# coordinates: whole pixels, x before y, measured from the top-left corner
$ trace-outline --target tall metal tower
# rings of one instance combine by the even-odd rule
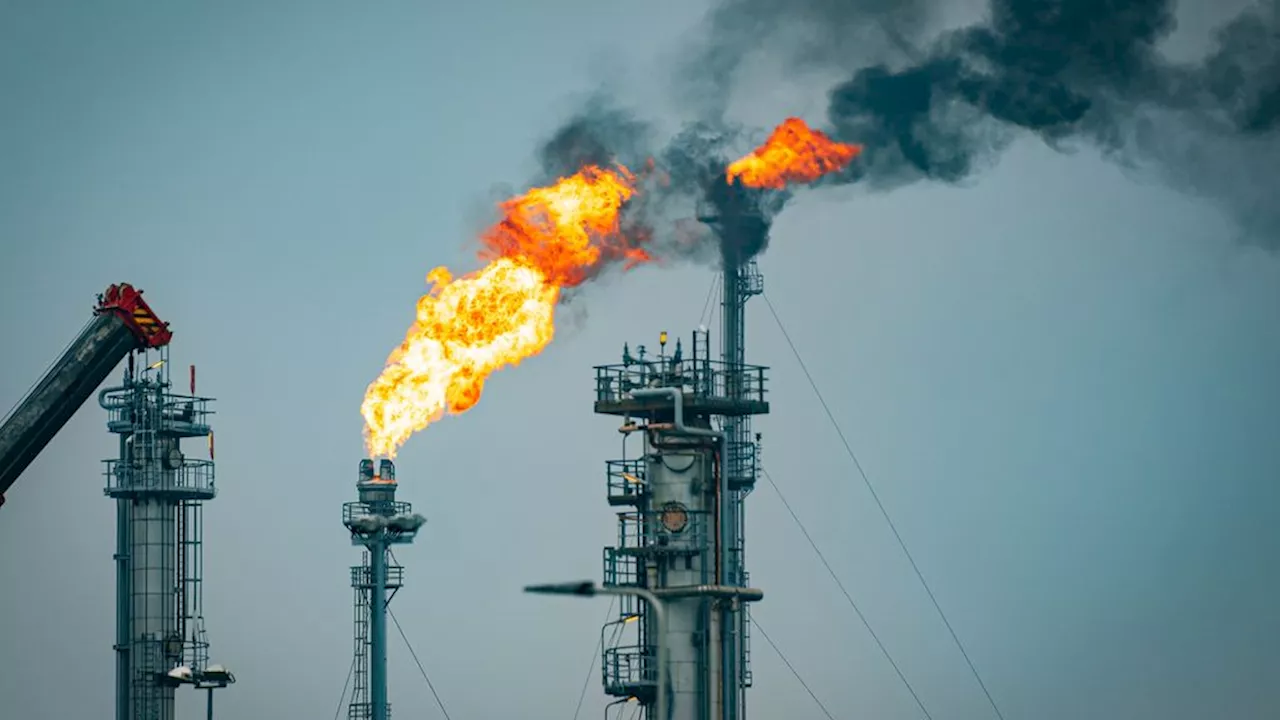
[[[642,703],[650,720],[657,686],[656,646],[664,642],[668,650],[669,717],[659,720],[737,720],[742,717],[743,689],[750,679],[744,615],[745,603],[762,599],[762,591],[748,587],[743,558],[741,499],[755,475],[755,444],[741,445],[740,433],[746,417],[767,412],[764,367],[710,359],[709,331],[693,333],[690,356],[686,358],[679,339],[673,354],[667,355],[667,334],[662,332],[657,358],[640,345],[634,357],[626,345],[622,363],[597,367],[595,413],[624,416],[622,458],[606,462],[609,504],[634,508],[619,513],[618,545],[604,548],[604,585],[645,587],[664,600],[668,618],[663,637],[655,637],[645,607],[624,597],[618,618],[604,627],[603,684],[608,695]],[[629,458],[627,449],[634,434],[641,437],[639,454]]]
[[[195,368],[191,368],[190,394],[173,393],[168,370],[168,348],[131,354],[121,385],[101,390],[98,403],[108,412],[107,429],[120,437],[118,458],[106,460],[106,495],[117,501],[117,567],[116,720],[173,720],[176,686],[188,684],[209,690],[210,708],[213,689],[234,682],[234,677],[221,666],[209,664],[203,613],[203,503],[215,497],[210,398],[195,396]],[[209,459],[195,459],[183,453],[182,440],[209,437]]]
[[[731,403],[741,403],[751,398],[752,390],[741,378],[745,367],[745,305],[750,298],[763,293],[763,277],[751,252],[762,249],[768,232],[768,223],[759,207],[760,194],[737,183],[725,183],[701,206],[698,219],[712,228],[720,239],[722,266],[722,314],[721,360],[730,371],[726,377],[725,394]],[[752,436],[751,413],[721,413],[718,424],[726,439],[726,473],[728,489],[726,519],[730,541],[727,560],[727,575],[733,582],[746,586],[749,580],[745,559],[745,499],[754,488],[759,464],[759,435]],[[735,664],[725,671],[736,680],[739,695],[732,713],[726,719],[745,718],[746,688],[751,686],[749,605],[742,605],[734,611],[730,621],[734,630],[728,634],[726,656]],[[757,414],[768,413],[767,407]]]
[[[354,594],[354,685],[348,712],[348,720],[389,720],[391,712],[387,691],[387,657],[386,626],[387,608],[391,599],[402,585],[403,567],[393,562],[390,556],[391,545],[411,543],[425,520],[421,515],[413,513],[411,503],[395,501],[396,488],[395,467],[390,459],[381,459],[375,476],[373,459],[364,459],[359,463],[358,501],[345,503],[343,507],[343,524],[350,531],[352,544],[363,548],[361,565],[351,567],[351,583]]]

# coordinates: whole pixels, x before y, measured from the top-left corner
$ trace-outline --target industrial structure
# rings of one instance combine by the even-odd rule
[[[654,720],[658,644],[666,646],[667,717],[656,720],[740,720],[745,717],[745,689],[751,685],[748,602],[762,599],[761,591],[750,587],[746,569],[744,501],[757,479],[759,437],[751,435],[750,417],[770,411],[765,396],[765,367],[745,364],[745,301],[762,291],[762,277],[749,254],[754,241],[762,242],[768,225],[742,186],[728,186],[730,194],[700,206],[699,216],[721,239],[723,267],[721,359],[711,360],[710,331],[694,331],[687,358],[679,339],[669,355],[664,331],[656,358],[640,345],[635,355],[624,345],[622,363],[596,367],[596,413],[623,417],[623,458],[607,461],[607,492],[610,505],[630,508],[618,513],[618,544],[603,549],[604,587],[643,587],[662,600],[667,614],[661,637],[656,636],[648,608],[634,596],[622,596],[619,616],[603,628],[602,676],[605,692],[619,700],[610,706],[620,710],[629,701],[643,704],[647,720]],[[634,455],[628,451],[631,437],[638,435],[640,448]]]
[[[117,502],[117,635],[116,716],[118,720],[170,720],[175,717],[175,691],[183,683],[207,690],[212,704],[212,690],[235,680],[222,666],[210,665],[203,613],[203,503],[216,497],[214,459],[189,457],[182,449],[183,439],[212,438],[210,419],[212,398],[196,396],[194,366],[190,373],[190,394],[174,393],[170,379],[167,347],[141,354],[142,363],[130,361],[121,385],[103,389],[98,402],[108,413],[107,429],[119,436],[119,457],[106,460],[106,495]]]
[[[394,561],[391,551],[393,545],[411,543],[426,519],[414,512],[410,503],[396,501],[395,467],[390,459],[381,459],[376,475],[373,460],[365,458],[359,463],[358,501],[345,503],[343,507],[343,523],[350,533],[352,545],[363,547],[362,564],[351,567],[351,584],[354,595],[354,684],[348,710],[348,720],[389,720],[391,709],[388,699],[386,623],[389,603],[402,584],[404,567]]]
[[[212,713],[212,690],[234,682],[234,676],[220,665],[209,665],[202,602],[203,572],[202,506],[215,495],[210,398],[195,396],[195,366],[190,369],[191,394],[173,393],[168,370],[168,345],[173,334],[144,301],[140,290],[118,283],[101,295],[92,319],[37,384],[0,425],[0,492],[6,491],[124,357],[129,359],[121,384],[99,392],[99,404],[108,412],[107,429],[120,437],[118,457],[106,461],[106,495],[116,501],[117,524],[116,569],[116,691],[115,714],[116,720],[173,720],[175,689],[185,684],[208,690],[208,705]],[[194,459],[183,453],[182,440],[208,437],[209,459]]]

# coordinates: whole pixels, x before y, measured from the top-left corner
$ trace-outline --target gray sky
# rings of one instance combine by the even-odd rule
[[[95,294],[114,281],[134,282],[175,330],[174,361],[197,363],[202,391],[216,396],[219,496],[206,510],[206,607],[214,660],[231,666],[240,682],[218,699],[223,717],[324,718],[334,711],[351,658],[349,566],[360,559],[339,522],[362,452],[359,399],[408,325],[430,267],[475,268],[472,239],[496,199],[534,174],[536,145],[603,82],[630,101],[656,103],[675,47],[703,11],[702,3],[558,1],[432,7],[425,3],[0,3],[0,304],[5,356],[0,405],[16,401],[86,320]],[[779,218],[763,266],[769,296],[1007,718],[1272,718],[1280,708],[1276,551],[1280,417],[1280,261],[1233,241],[1234,228],[1215,206],[1125,174],[1088,151],[1063,156],[1027,140],[966,188],[918,187],[870,197],[852,190],[804,194]],[[618,453],[616,422],[591,414],[592,365],[617,360],[623,342],[652,342],[663,328],[685,337],[697,323],[713,275],[708,268],[639,269],[584,293],[585,317],[564,323],[545,353],[492,378],[478,407],[413,437],[398,458],[402,494],[430,519],[415,545],[399,551],[408,583],[392,605],[454,718],[571,717],[608,602],[522,596],[523,583],[599,576],[601,551],[617,532],[605,495],[603,462]],[[114,509],[101,494],[100,460],[114,451],[101,409],[84,407],[12,490],[0,521],[0,715],[42,720],[107,715],[112,691]],[[773,414],[762,420],[765,465],[938,720],[988,719],[992,714],[880,517],[762,301],[749,305],[749,359],[772,366]],[[914,706],[768,484],[749,498],[749,570],[767,596],[754,615],[837,717],[918,718]],[[755,637],[752,714],[820,718],[820,711],[762,638]],[[797,112],[821,122],[822,85],[797,82],[742,102],[740,115],[767,124]],[[396,717],[440,717],[398,637],[390,676]],[[606,703],[593,672],[582,717],[597,717]]]

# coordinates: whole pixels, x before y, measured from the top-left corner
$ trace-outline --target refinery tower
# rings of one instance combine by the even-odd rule
[[[121,384],[101,390],[98,403],[108,412],[107,426],[119,439],[118,457],[106,461],[106,495],[116,501],[117,548],[114,556],[117,568],[116,713],[117,720],[170,720],[175,717],[175,691],[183,684],[205,690],[211,717],[214,690],[235,681],[223,666],[210,664],[203,612],[203,504],[216,496],[212,455],[211,398],[196,396],[194,366],[190,372],[190,394],[174,392],[168,371],[167,346],[157,350],[131,355]],[[191,457],[184,450],[183,440],[208,439],[209,458]]]
[[[608,503],[619,508],[617,544],[603,549],[604,586],[644,588],[663,601],[666,621],[659,637],[650,609],[631,595],[620,596],[619,616],[603,628],[602,674],[605,692],[619,699],[609,707],[620,715],[630,703],[642,703],[648,720],[655,720],[659,644],[666,648],[667,717],[656,720],[740,720],[745,717],[745,689],[751,685],[748,603],[762,599],[762,591],[751,588],[745,562],[744,499],[754,487],[758,466],[758,437],[751,434],[750,417],[770,410],[765,397],[765,367],[745,364],[744,315],[746,300],[762,291],[762,279],[754,260],[748,260],[753,237],[762,240],[767,225],[742,187],[727,184],[724,195],[701,205],[698,217],[721,238],[723,268],[722,323],[719,359],[712,359],[710,331],[694,331],[687,356],[679,338],[670,350],[666,332],[661,333],[656,356],[643,346],[625,346],[621,363],[596,367],[596,413],[622,417],[623,457],[606,462]]]

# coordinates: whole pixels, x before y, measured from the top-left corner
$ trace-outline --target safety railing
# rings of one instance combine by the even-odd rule
[[[643,688],[656,686],[656,650],[654,646],[642,645],[608,647],[602,653],[602,669],[603,681],[606,693],[616,696],[630,696]]]
[[[373,503],[359,502],[349,502],[343,504],[343,525],[349,525],[359,518],[369,516],[391,517],[401,515],[409,515],[412,511],[412,504],[407,502],[391,501],[393,502],[377,502]]]
[[[736,489],[751,487],[755,484],[758,470],[757,453],[757,447],[754,442],[746,441],[730,441],[727,448],[728,460],[726,464],[726,476],[730,487]]]
[[[372,568],[366,565],[351,567],[351,584],[353,588],[370,588],[374,586]],[[386,586],[390,588],[398,588],[402,586],[404,574],[404,566],[394,565],[388,565],[386,572]]]
[[[637,556],[632,553],[620,552],[618,548],[606,547],[603,550],[603,584],[608,587],[634,587],[640,584],[639,564]]]
[[[347,716],[348,720],[372,720],[373,716],[373,703],[365,702],[360,703],[351,703],[348,707],[348,712]],[[386,716],[389,720],[392,716],[392,704],[388,701],[386,704]]]
[[[107,483],[105,491],[108,496],[123,493],[164,493],[193,498],[212,498],[216,493],[214,469],[214,462],[207,460],[195,460],[184,458],[174,467],[169,467],[164,461],[157,459],[135,463],[112,459],[104,461]]]
[[[630,460],[613,460],[607,461],[607,483],[608,499],[611,505],[634,505],[643,497],[645,490],[645,478],[646,462],[640,458]]]
[[[619,551],[682,554],[691,554],[705,551],[709,547],[711,524],[710,514],[705,511],[693,511],[677,504],[671,504],[652,510],[619,513],[618,546]]]
[[[629,363],[596,366],[596,400],[600,403],[620,402],[628,399],[631,392],[638,389],[663,387],[678,388],[690,399],[727,401],[731,398],[742,401],[765,402],[766,367],[743,364],[739,365],[704,359],[691,359],[676,361],[661,358],[653,360],[639,360]]]
[[[110,390],[105,395],[103,405],[107,411],[109,428],[114,432],[121,432],[131,428],[137,430],[148,429],[163,435],[186,437],[196,437],[208,435],[212,398],[172,393],[167,391],[167,385],[147,380],[139,380],[132,383],[129,387]]]

